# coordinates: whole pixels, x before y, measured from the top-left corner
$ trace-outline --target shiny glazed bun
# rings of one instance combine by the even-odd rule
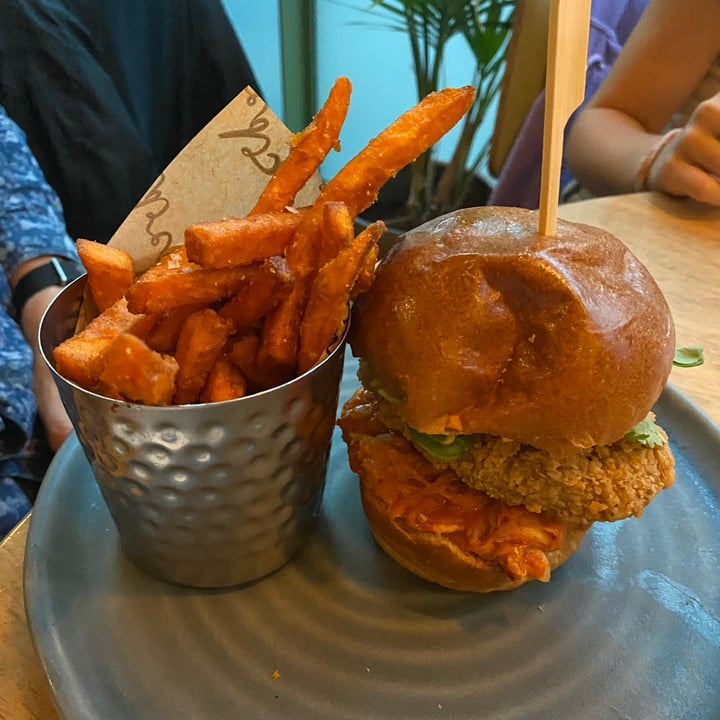
[[[668,305],[650,273],[615,236],[595,227],[559,221],[555,237],[539,236],[537,212],[515,208],[479,207],[448,213],[407,233],[380,264],[373,287],[355,302],[349,340],[354,354],[361,358],[360,380],[392,401],[395,411],[410,426],[424,433],[482,433],[503,436],[560,455],[614,442],[645,417],[661,393],[671,370],[675,343],[674,328]]]

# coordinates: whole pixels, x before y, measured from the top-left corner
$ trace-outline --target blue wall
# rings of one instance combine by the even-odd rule
[[[280,65],[280,36],[277,3],[270,0],[222,0],[228,15],[235,28],[261,87],[263,97],[268,104],[279,116],[282,112],[282,91]]]
[[[371,13],[363,11],[370,5],[369,0],[318,0],[318,88],[320,97],[324,99],[336,75],[347,75],[353,83],[353,98],[342,138],[342,152],[328,157],[323,170],[331,173],[359,150],[375,135],[399,115],[417,102],[417,97],[409,45],[406,35],[387,26],[389,21],[375,11]],[[449,45],[447,56],[448,73],[441,81],[445,86],[462,85],[472,82],[473,61],[470,52],[459,38],[456,43]],[[446,160],[449,153],[443,151],[456,133],[452,131],[440,145],[440,157]]]

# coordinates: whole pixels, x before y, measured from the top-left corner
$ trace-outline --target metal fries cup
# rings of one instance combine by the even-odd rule
[[[117,529],[126,556],[154,577],[176,584],[206,588],[229,587],[261,578],[284,566],[302,548],[316,526],[324,488],[328,457],[337,409],[344,354],[344,335],[326,359],[295,380],[255,395],[219,403],[162,407],[145,406],[109,399],[90,392],[59,376],[52,360],[53,348],[73,333],[85,284],[85,275],[66,287],[46,311],[40,330],[40,346]]]

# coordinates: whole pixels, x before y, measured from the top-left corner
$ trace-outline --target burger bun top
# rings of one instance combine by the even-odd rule
[[[353,353],[361,358],[360,377],[365,385],[380,391],[409,426],[424,433],[485,433],[511,438],[557,455],[572,453],[595,445],[615,442],[647,415],[666,383],[672,366],[675,342],[674,326],[668,304],[650,273],[618,238],[594,226],[558,221],[555,236],[539,235],[537,211],[499,207],[478,207],[451,212],[406,233],[379,264],[374,285],[355,302],[349,338]]]

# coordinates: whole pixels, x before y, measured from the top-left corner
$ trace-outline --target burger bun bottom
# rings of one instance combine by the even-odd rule
[[[360,474],[360,491],[363,508],[370,528],[379,546],[402,567],[424,580],[458,591],[487,592],[509,590],[526,583],[529,579],[512,580],[498,563],[485,560],[462,550],[446,537],[438,534],[411,529],[401,520],[391,518],[383,501],[370,491]],[[579,547],[588,527],[567,528],[562,546],[557,550],[545,553],[552,571],[564,563]]]

